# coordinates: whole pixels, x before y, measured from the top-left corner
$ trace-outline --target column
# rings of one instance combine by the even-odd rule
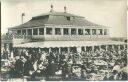
[[[96,35],[98,39],[98,29],[96,29]]]
[[[52,28],[52,35],[55,35],[55,28]]]
[[[28,35],[28,29],[26,29],[26,35]]]
[[[33,28],[32,30],[32,36],[33,34]]]
[[[94,46],[90,46],[92,47],[92,51],[94,52]]]
[[[115,50],[114,45],[112,45],[112,49]]]
[[[23,35],[22,28],[21,30],[21,35]]]
[[[51,48],[49,48],[49,54],[51,52]]]
[[[61,35],[63,35],[63,28],[61,28]]]
[[[74,28],[76,29],[76,35],[78,35],[78,28]]]
[[[46,28],[44,28],[44,35],[46,35]]]
[[[38,34],[36,35],[39,35],[39,28],[37,28]]]
[[[80,45],[79,47],[75,47],[77,48],[77,52],[80,53],[81,53],[81,50],[82,52]]]
[[[83,29],[83,35],[85,35],[85,29]]]
[[[85,52],[86,50],[86,45],[84,48]]]
[[[123,50],[125,50],[125,45],[123,45]]]
[[[107,50],[108,46],[106,44],[105,46],[106,52],[108,49]]]
[[[118,50],[120,50],[120,45],[118,45]]]
[[[61,52],[61,48],[62,47],[58,48],[59,55]]]
[[[92,29],[90,29],[90,39],[92,36]]]
[[[67,47],[67,48],[68,51],[66,52],[70,53],[70,47]]]
[[[69,30],[69,35],[71,35],[71,28],[67,29]]]
[[[100,52],[102,49],[100,44],[99,47]]]

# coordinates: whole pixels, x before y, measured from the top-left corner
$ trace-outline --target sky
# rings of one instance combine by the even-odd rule
[[[126,0],[2,0],[1,12],[2,16],[1,23],[1,34],[6,33],[8,28],[16,26],[21,24],[21,14],[24,13],[25,13],[24,22],[30,21],[29,20],[34,16],[41,15],[39,14],[45,13],[50,11],[50,5],[53,4],[53,10],[61,12],[64,12],[64,7],[66,4],[67,10],[67,12],[70,13],[82,16],[84,16],[86,20],[96,23],[101,25],[110,27],[110,36],[113,37],[126,37],[127,33],[127,21],[126,21],[128,17],[127,16],[127,7]]]

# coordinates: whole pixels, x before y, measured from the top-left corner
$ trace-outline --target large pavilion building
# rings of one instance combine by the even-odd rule
[[[48,52],[52,51],[56,51],[60,52],[64,51],[66,52],[70,52],[74,51],[75,52],[90,51],[90,50],[94,51],[97,49],[103,49],[105,50],[113,48],[122,49],[123,49],[126,47],[126,43],[118,41],[112,41],[110,38],[110,31],[109,33],[110,27],[108,27],[96,24],[89,21],[84,18],[84,17],[71,14],[66,11],[66,7],[64,7],[65,12],[57,12],[53,10],[53,6],[51,6],[51,8],[50,12],[41,14],[41,15],[33,17],[32,18],[31,20],[18,26],[17,26],[10,28],[9,29],[9,34],[10,32],[13,36],[13,41],[12,39],[13,44],[13,48],[19,49],[28,48],[34,48],[38,49],[47,50]]]

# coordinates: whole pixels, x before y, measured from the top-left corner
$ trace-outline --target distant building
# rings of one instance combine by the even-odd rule
[[[84,17],[71,14],[66,11],[66,7],[64,7],[65,12],[57,12],[53,10],[53,6],[51,6],[51,8],[50,12],[41,14],[41,15],[33,17],[32,18],[31,20],[18,26],[17,26],[10,28],[9,29],[9,34],[12,34],[13,36],[12,42],[13,44],[13,48],[17,49],[30,48],[35,48],[46,49],[50,52],[51,51],[56,51],[60,52],[63,51],[70,52],[72,51],[76,52],[87,51],[93,50],[94,51],[97,49],[105,49],[105,50],[113,48],[119,48],[124,49],[126,46],[124,42],[110,40],[109,31],[109,27],[104,26],[96,24],[93,23],[85,19]]]

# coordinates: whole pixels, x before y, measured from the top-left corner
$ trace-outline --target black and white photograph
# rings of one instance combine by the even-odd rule
[[[128,64],[127,62],[128,56],[127,48],[128,44],[127,39],[128,41],[127,34],[127,18],[128,20],[127,13],[127,0],[1,0],[1,64],[0,81],[6,81],[11,82],[15,81],[19,82],[36,81],[80,81],[128,81]]]

